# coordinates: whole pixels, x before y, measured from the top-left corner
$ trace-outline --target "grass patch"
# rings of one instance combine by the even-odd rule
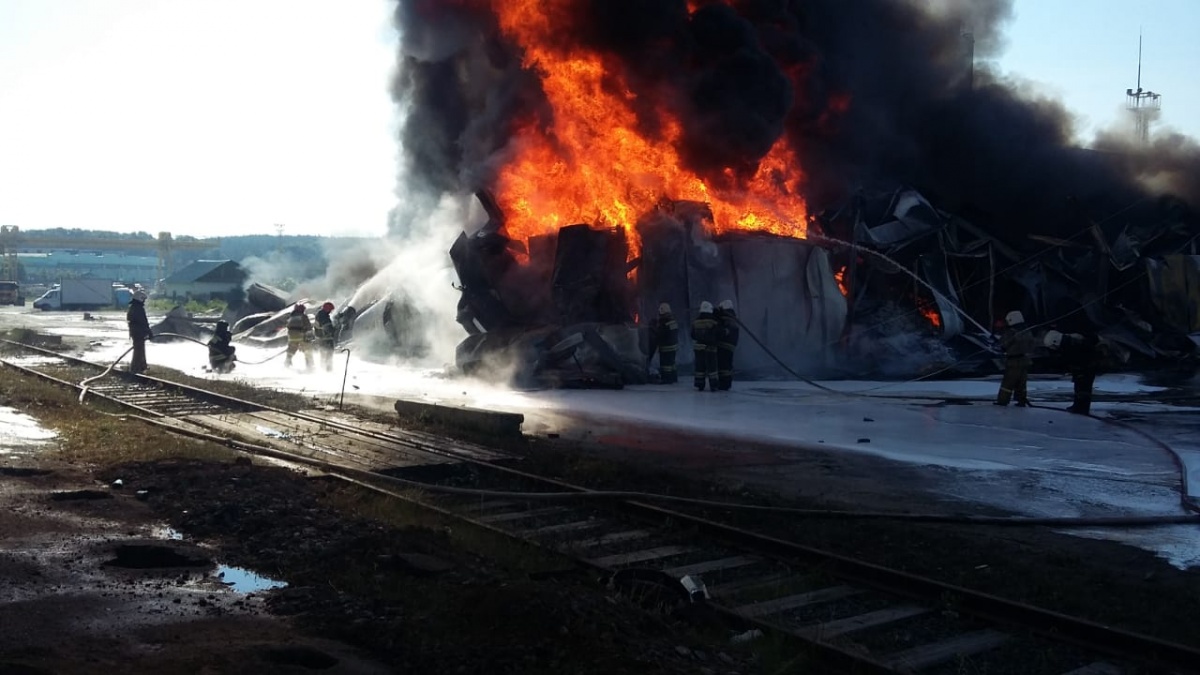
[[[95,398],[86,406],[78,404],[78,392],[10,369],[0,383],[0,402],[32,416],[44,426],[57,432],[59,436],[53,450],[49,450],[55,459],[101,466],[133,461],[173,458],[188,458],[215,461],[231,461],[235,454],[231,450],[215,444],[177,437],[155,427],[115,416],[127,411],[115,405]]]

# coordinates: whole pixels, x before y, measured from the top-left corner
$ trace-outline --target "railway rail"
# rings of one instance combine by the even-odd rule
[[[585,568],[603,571],[614,584],[654,590],[679,603],[700,603],[738,626],[786,635],[804,645],[807,656],[833,673],[926,673],[989,672],[1085,675],[1200,672],[1200,650],[1065,615],[771,537],[639,499],[616,499],[590,489],[521,471],[518,458],[474,444],[317,411],[292,412],[163,379],[116,371],[89,386],[89,394],[122,406],[136,416],[170,430],[312,468],[569,557]],[[5,339],[10,354],[3,365],[71,387],[106,370],[105,366]]]

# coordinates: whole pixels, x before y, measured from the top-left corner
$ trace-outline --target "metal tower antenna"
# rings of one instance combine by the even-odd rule
[[[1143,91],[1141,84],[1142,64],[1143,36],[1139,30],[1138,70],[1137,75],[1137,89],[1127,89],[1126,93],[1127,109],[1134,115],[1135,132],[1140,142],[1144,144],[1149,144],[1150,129],[1152,122],[1158,119],[1161,112],[1161,95],[1150,91]]]
[[[1143,42],[1143,36],[1141,30],[1139,30],[1139,44],[1138,59],[1137,82],[1137,91],[1141,92],[1141,74],[1142,64]]]

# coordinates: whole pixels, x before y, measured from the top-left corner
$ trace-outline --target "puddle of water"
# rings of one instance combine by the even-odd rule
[[[256,430],[263,435],[272,438],[287,440],[289,439],[289,435],[281,431],[261,425],[256,425]]]
[[[42,445],[56,437],[56,433],[42,427],[36,419],[9,407],[0,407],[0,455],[7,454],[22,450],[27,450]]]
[[[274,580],[257,574],[247,569],[224,565],[218,565],[216,572],[217,577],[225,584],[231,587],[233,591],[243,593],[250,593],[285,587],[287,582]]]
[[[155,538],[173,540],[183,540],[184,538],[183,534],[176,530],[168,526],[161,526],[153,529],[152,534]]]

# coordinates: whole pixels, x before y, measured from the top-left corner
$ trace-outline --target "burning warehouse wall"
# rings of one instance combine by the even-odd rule
[[[1083,153],[1072,147],[1069,115],[1054,103],[1026,100],[971,62],[970,42],[981,60],[996,51],[1008,2],[697,0],[399,0],[396,15],[402,43],[394,93],[404,110],[402,192],[419,204],[485,189],[496,197],[489,224],[456,244],[456,263],[464,289],[459,322],[477,335],[501,335],[573,323],[620,324],[641,317],[662,298],[686,307],[735,295],[747,320],[761,314],[767,342],[799,367],[828,366],[822,347],[835,344],[846,320],[860,318],[876,297],[854,293],[868,287],[926,313],[937,329],[983,338],[1000,302],[1025,302],[1016,292],[998,288],[985,308],[977,285],[962,291],[961,271],[980,267],[983,248],[1007,247],[1021,257],[1030,235],[1072,240],[1079,234],[1081,211],[1094,221],[1124,212],[1123,225],[1134,221],[1128,205],[1153,203],[1144,178],[1184,199],[1184,228],[1195,228],[1197,157],[1194,143],[1176,141],[1171,152],[1106,144],[1114,153]],[[846,230],[858,194],[890,194],[903,185],[916,186],[928,200],[936,225],[908,239],[882,240],[887,220],[868,218]],[[586,241],[604,250],[571,258],[606,262],[598,283],[609,307],[591,316],[563,316],[561,293],[587,268],[551,258]],[[880,285],[885,262],[863,260],[826,236],[876,250],[930,247],[929,233],[938,241],[900,280]],[[417,228],[428,212],[402,203],[393,227],[400,238]],[[712,218],[678,217],[665,205],[702,203]],[[850,280],[851,297],[841,300],[829,292],[837,275]],[[626,260],[612,260],[614,239],[624,242]],[[954,240],[952,230],[977,232],[966,242]],[[1033,316],[1049,319],[1049,307],[1030,307]],[[467,353],[490,338],[472,337],[465,346]],[[803,326],[768,335],[790,320]],[[760,359],[746,351],[743,367]],[[614,236],[586,234],[574,225]]]

